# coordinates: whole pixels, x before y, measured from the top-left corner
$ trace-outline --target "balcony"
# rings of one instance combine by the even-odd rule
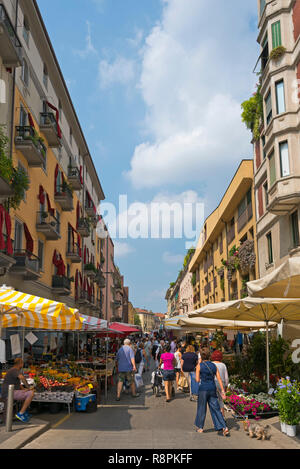
[[[79,169],[76,167],[69,166],[68,169],[68,181],[74,190],[82,190],[83,186],[82,181],[81,183],[81,178]]]
[[[87,200],[85,206],[85,211],[87,215],[91,217],[95,216],[95,207],[92,203],[88,203]]]
[[[78,305],[88,305],[89,302],[88,297],[88,292],[83,290],[82,289],[79,293],[77,301]]]
[[[0,203],[4,200],[13,195],[13,191],[8,181],[5,179],[0,175]]]
[[[99,317],[102,311],[102,304],[101,300],[97,298],[95,302],[92,306],[92,308],[93,310],[98,312],[99,313],[99,315],[98,313]]]
[[[252,218],[253,214],[252,203],[248,204],[245,210],[240,216],[237,221],[237,227],[238,233],[245,227],[248,222]]]
[[[300,202],[300,176],[290,176],[276,181],[273,185],[268,192],[269,199],[269,203],[267,207],[268,211],[276,215],[285,215],[291,212]]]
[[[45,164],[46,152],[46,148],[42,141],[38,135],[33,127],[29,126],[16,126],[15,144],[15,148],[21,152],[26,159],[28,163],[29,167],[38,167],[43,168]]]
[[[44,234],[47,240],[57,240],[61,238],[60,233],[60,223],[56,218],[55,216],[48,212],[37,212],[37,216],[36,227],[37,232]]]
[[[54,293],[61,296],[65,296],[70,295],[71,291],[71,283],[70,279],[64,276],[60,276],[54,275],[52,277],[52,289]]]
[[[105,288],[106,286],[106,280],[101,271],[99,270],[95,278],[95,281],[99,288]]]
[[[84,275],[85,275],[92,280],[94,280],[95,279],[97,274],[97,270],[95,266],[92,264],[85,264],[84,267],[83,271]]]
[[[74,243],[74,245],[68,243],[67,245],[66,254],[66,258],[70,260],[73,263],[81,263],[82,260],[81,255],[80,248],[77,243]]]
[[[87,218],[80,218],[78,222],[77,232],[84,238],[89,237],[91,232],[90,230],[90,226],[89,222]]]
[[[0,3],[0,55],[2,58],[4,66],[8,68],[21,66],[22,60],[22,48],[21,43],[17,35],[14,27],[10,20],[10,19],[4,6]]]
[[[23,280],[37,280],[40,276],[40,262],[39,258],[30,252],[25,250],[14,250],[14,257],[15,263],[10,269],[10,273],[14,273],[15,275],[19,275],[23,277]]]
[[[73,203],[73,196],[72,191],[69,187],[68,185],[64,184],[65,185],[58,186],[54,198],[55,202],[59,204],[63,212],[64,211],[73,211],[74,208]]]
[[[51,112],[44,112],[40,114],[40,130],[45,136],[50,147],[52,148],[56,148],[60,147],[61,144],[61,140],[58,135],[57,127],[57,123],[54,114]]]
[[[13,256],[13,254],[11,255],[7,253],[7,249],[6,248],[2,250],[0,250],[0,268],[4,268],[8,270],[13,266],[16,262]],[[3,235],[5,244],[6,247],[7,245],[7,237],[4,233]],[[13,245],[13,240],[12,243]]]

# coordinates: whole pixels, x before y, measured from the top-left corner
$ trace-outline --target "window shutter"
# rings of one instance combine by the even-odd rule
[[[263,202],[263,189],[262,184],[258,189],[258,214],[259,218],[263,215],[264,211]]]
[[[278,21],[272,24],[272,43],[273,49],[282,45],[281,40],[281,28],[280,21]]]

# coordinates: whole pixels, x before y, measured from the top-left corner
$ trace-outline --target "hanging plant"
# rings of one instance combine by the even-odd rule
[[[263,120],[263,98],[261,94],[261,86],[260,82],[257,86],[257,90],[252,97],[247,100],[243,102],[241,106],[243,111],[241,116],[243,121],[246,125],[247,128],[251,130],[253,137],[255,141],[259,140],[260,136],[260,127]]]
[[[13,172],[13,166],[11,158],[8,155],[8,148],[9,140],[5,134],[4,128],[1,124],[0,129],[0,174],[3,179],[10,183],[12,178]]]
[[[192,275],[191,282],[194,287],[196,284],[196,274],[195,271]]]
[[[254,241],[248,240],[246,240],[239,248],[239,252],[238,254],[240,267],[242,271],[254,270],[256,262],[256,257],[254,249]]]
[[[271,51],[270,55],[270,59],[276,60],[280,59],[285,52],[286,52],[286,48],[283,46],[278,46]]]

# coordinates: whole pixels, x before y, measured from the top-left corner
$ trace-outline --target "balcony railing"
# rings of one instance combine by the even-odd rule
[[[73,204],[73,196],[72,191],[69,187],[68,185],[64,184],[57,186],[56,192],[54,198],[56,203],[60,204],[61,207],[63,211],[72,211],[74,207]]]
[[[68,169],[68,180],[74,190],[82,190],[83,185],[81,181],[81,178],[79,169],[77,167],[69,166]]]
[[[90,236],[90,225],[88,219],[84,218],[80,218],[78,222],[78,225],[77,230],[81,236],[85,238]]]
[[[94,216],[96,212],[95,211],[95,206],[91,203],[90,203],[87,201],[86,200],[85,206],[85,210],[88,216]]]
[[[57,128],[57,123],[54,114],[51,112],[42,112],[44,113],[40,113],[40,129],[42,133],[46,136],[49,146],[55,148],[59,147],[61,144],[60,137],[59,139]]]
[[[253,216],[252,203],[249,203],[243,213],[240,215],[237,221],[237,229],[239,233]]]
[[[69,278],[65,276],[59,276],[55,275],[53,276],[52,277],[52,288],[54,292],[60,295],[69,295],[71,292],[71,282]]]
[[[57,240],[61,238],[60,233],[60,223],[58,219],[52,214],[48,212],[43,211],[39,211],[38,213],[37,211],[37,217],[36,226],[37,232],[43,233],[48,240]]]
[[[16,263],[15,258],[14,260],[13,254],[8,254],[7,251],[7,236],[8,235],[4,234],[2,235],[4,239],[5,247],[3,250],[0,250],[0,267],[3,268],[9,269],[10,267]],[[14,241],[12,240],[11,239],[12,246],[13,248],[13,245]]]
[[[29,251],[20,249],[16,249],[13,256],[16,262],[9,270],[17,275],[21,275],[27,280],[34,280],[40,277],[40,259],[35,255]]]
[[[32,126],[16,126],[15,145],[16,149],[22,152],[23,155],[26,159],[30,167],[44,167],[45,163],[46,153],[47,149],[42,140],[35,130]]]
[[[73,263],[80,263],[81,261],[81,252],[80,247],[77,243],[71,244],[73,243],[67,243],[66,253],[66,257]]]
[[[3,4],[0,4],[0,25],[1,31],[0,50],[0,54],[2,58],[4,66],[8,67],[6,68],[20,66],[22,61],[22,48],[21,43],[17,35],[14,27]]]

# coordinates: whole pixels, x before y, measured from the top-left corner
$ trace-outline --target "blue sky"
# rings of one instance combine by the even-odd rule
[[[128,203],[175,202],[189,201],[203,203],[206,217],[219,202],[242,158],[252,158],[250,135],[240,120],[240,104],[255,90],[256,76],[251,73],[258,57],[257,34],[257,0],[145,0],[37,0],[96,166],[108,202],[118,205],[119,194],[127,194]],[[134,306],[147,308],[157,312],[166,312],[165,293],[170,282],[175,280],[186,251],[185,239],[129,239],[116,239],[116,261],[125,277]]]

